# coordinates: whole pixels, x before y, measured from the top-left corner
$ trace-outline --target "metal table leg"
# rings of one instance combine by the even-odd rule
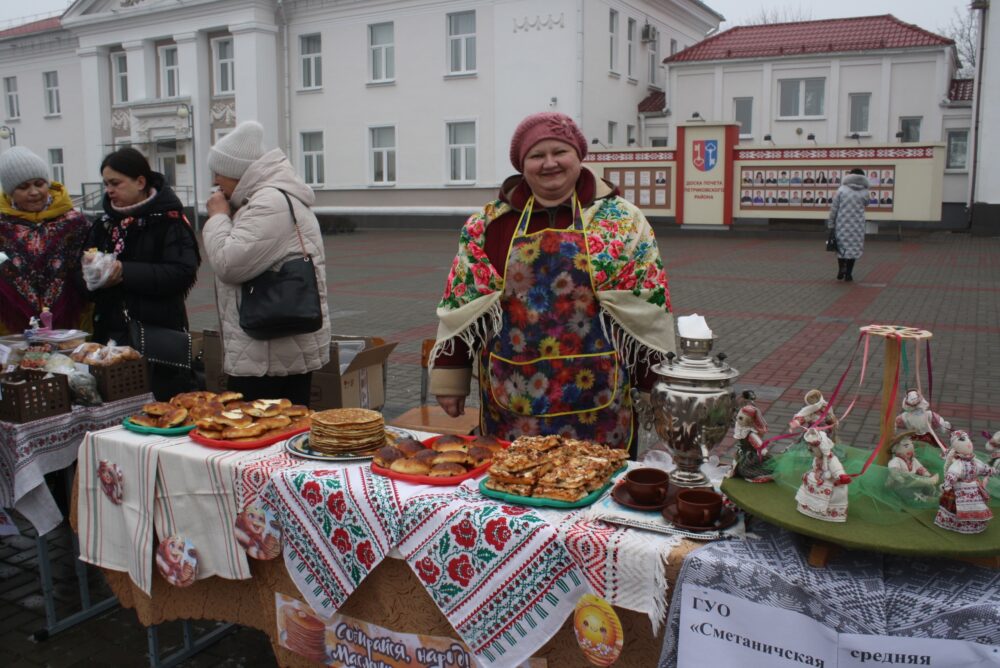
[[[198,636],[194,635],[190,620],[182,620],[183,648],[168,656],[160,658],[160,644],[158,634],[158,624],[147,628],[147,633],[149,664],[151,668],[171,668],[188,659],[219,640],[227,634],[235,630],[236,624],[222,624],[210,631]]]

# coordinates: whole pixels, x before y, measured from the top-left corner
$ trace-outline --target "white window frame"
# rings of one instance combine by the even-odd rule
[[[636,19],[628,17],[626,30],[627,50],[627,77],[631,80],[635,81],[635,67],[636,45],[636,38],[638,27]]]
[[[779,119],[802,119],[806,118],[817,119],[825,117],[825,77],[793,77],[795,78],[779,79],[778,84],[778,96],[777,107]],[[820,109],[818,114],[806,114],[805,105],[805,93],[807,81],[823,81],[822,96],[820,103]],[[797,87],[797,99],[796,114],[782,115],[781,103],[782,91],[782,87],[786,84],[790,85],[794,82]]]
[[[649,141],[651,147],[667,147],[669,144],[669,139],[665,136],[659,136],[655,137],[650,137]]]
[[[922,128],[922,116],[901,116],[899,119],[899,126],[901,133],[903,130],[904,121],[916,121],[917,135],[914,139],[906,139],[905,136],[901,138],[900,142],[921,142],[920,135]]]
[[[64,152],[62,148],[48,148],[48,155],[52,176],[52,180],[65,185],[65,175]],[[57,157],[53,152],[58,152]],[[58,157],[58,161],[54,160]]]
[[[367,25],[368,39],[368,63],[369,83],[387,83],[395,80],[394,37],[394,22],[389,21]],[[388,26],[390,31],[390,41],[386,43],[374,44],[375,29],[384,26]],[[380,67],[376,68],[376,63],[380,63]]]
[[[59,88],[58,70],[47,71],[43,72],[42,71],[45,114],[47,116],[56,116],[61,115],[61,106]]]
[[[231,132],[236,128],[232,127],[225,127],[223,128],[215,128],[213,131],[213,145],[217,143],[225,136]]]
[[[179,53],[177,45],[163,45],[158,48],[158,52],[160,67],[160,98],[172,98],[180,96],[180,80]],[[173,52],[174,55],[175,65],[167,65],[167,56],[168,52]],[[174,90],[171,93],[171,74],[173,74],[173,86]]]
[[[753,97],[733,97],[733,117],[734,121],[739,122],[738,108],[740,102],[748,102],[750,106],[749,113],[749,127],[744,127],[741,122],[739,130],[739,138],[753,138]]]
[[[652,39],[647,42],[648,56],[648,77],[650,86],[659,88],[657,81],[657,76],[660,68],[659,45],[661,39],[658,31],[656,39]]]
[[[869,136],[871,124],[871,92],[865,92],[863,93],[849,93],[848,98],[848,135],[856,133],[862,136]],[[863,98],[867,100],[867,108],[865,118],[865,128],[853,128],[854,116],[854,106],[856,102],[860,102]]]
[[[322,33],[317,33],[299,34],[300,72],[300,78],[301,90],[316,90],[322,88]],[[306,41],[316,37],[319,41],[319,49],[315,52],[305,52]]]
[[[4,77],[5,110],[7,120],[20,119],[20,111],[17,78],[15,75],[8,77]]]
[[[670,55],[672,56],[678,52],[678,41],[674,38],[670,38]]]
[[[945,170],[948,172],[967,172],[969,160],[969,128],[946,129],[946,135]],[[965,152],[963,161],[961,165],[953,165],[951,162],[951,154],[953,143],[953,136],[963,136],[965,144]]]
[[[325,183],[325,133],[321,130],[304,130],[299,132],[299,142],[301,158],[302,177],[305,183],[313,188],[322,187]],[[318,135],[320,140],[321,148],[317,150],[313,149],[307,151],[306,146],[307,135]]]
[[[619,20],[620,16],[618,11],[614,9],[609,9],[609,47],[610,51],[609,56],[609,70],[615,74],[618,70],[618,38]]]
[[[636,130],[636,126],[632,124],[626,124],[626,146],[632,146],[637,143]]]
[[[447,120],[445,124],[446,168],[446,182],[453,185],[474,185],[478,176],[478,124],[477,119],[471,118]],[[451,127],[457,125],[467,125],[472,124],[473,132],[473,143],[452,143],[451,136]],[[455,151],[458,151],[459,171],[463,177],[455,180],[452,176],[455,165]]]
[[[113,99],[114,103],[120,104],[128,102],[128,73],[127,54],[124,52],[115,52],[111,54],[111,61],[113,85]]]
[[[478,18],[475,10],[446,13],[446,52],[447,72],[451,75],[467,75],[476,73],[478,65],[477,40]],[[474,22],[473,32],[469,33],[452,32],[452,18],[467,14],[471,14]],[[460,63],[455,63],[452,55],[454,42],[459,42]],[[474,62],[470,65],[467,58],[471,49]]]
[[[212,48],[212,56],[214,64],[213,71],[213,85],[214,95],[230,95],[235,93],[235,43],[233,37],[219,37],[211,40]],[[223,44],[228,44],[230,48],[230,57],[222,58],[221,49]],[[223,72],[228,73],[228,88],[222,88]]]
[[[616,138],[618,126],[618,123],[614,121],[608,121],[607,128],[607,146],[616,146]]]
[[[397,155],[398,139],[397,126],[392,124],[367,125],[368,135],[368,146],[369,164],[368,175],[370,186],[395,186],[398,167]],[[389,147],[375,147],[374,142],[376,130],[391,128],[393,132],[393,145]],[[376,180],[376,156],[381,156],[383,180]],[[392,164],[393,180],[388,179],[390,157]]]

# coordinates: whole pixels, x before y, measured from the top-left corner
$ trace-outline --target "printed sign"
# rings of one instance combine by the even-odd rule
[[[692,163],[699,171],[706,172],[711,171],[716,165],[718,161],[718,140],[694,140],[692,143]]]
[[[753,602],[714,590],[689,585],[681,587],[682,607],[678,643],[678,666],[699,665],[739,666],[747,668],[770,668],[781,665],[823,666],[827,668],[859,668],[863,666],[907,666],[918,665],[954,668],[970,668],[1000,663],[1000,647],[956,640],[875,635],[841,634],[819,622],[799,613]]]
[[[276,592],[275,597],[277,625],[281,646],[317,662],[333,666],[382,666],[386,668],[467,668],[479,665],[470,650],[464,643],[448,637],[401,633],[343,615],[334,615],[327,621],[321,620],[305,603]],[[544,659],[532,658],[514,668],[546,668],[547,663]]]

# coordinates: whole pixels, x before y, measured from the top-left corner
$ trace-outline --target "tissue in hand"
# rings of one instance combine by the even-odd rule
[[[693,314],[688,316],[681,316],[677,318],[678,333],[682,338],[697,339],[713,339],[713,334],[706,322],[704,317],[697,314]]]

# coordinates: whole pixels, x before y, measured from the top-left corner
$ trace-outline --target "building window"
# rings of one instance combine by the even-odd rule
[[[476,122],[470,121],[468,122],[456,122],[447,124],[447,133],[449,164],[449,182],[476,182]]]
[[[52,148],[48,150],[49,161],[51,168],[52,180],[64,184],[65,182],[64,173],[63,152],[63,148]]]
[[[124,103],[128,102],[127,54],[123,53],[116,53],[111,56],[112,67],[114,103]]]
[[[43,83],[45,98],[45,111],[46,115],[57,115],[61,113],[61,108],[59,91],[58,74],[57,70],[56,71],[43,72]]]
[[[922,117],[900,117],[900,129],[903,134],[901,142],[916,142],[920,141],[920,129]]]
[[[379,185],[396,183],[396,159],[395,126],[370,127],[371,163],[371,172],[372,182]]]
[[[961,130],[947,130],[947,137],[946,169],[961,170],[967,170],[968,131],[966,128]]]
[[[808,79],[784,79],[779,81],[779,113],[780,117],[809,117],[822,116],[824,112],[825,78],[810,78]]]
[[[734,120],[740,124],[739,133],[740,137],[752,137],[753,133],[752,122],[752,114],[753,98],[749,97],[742,98],[733,98],[734,110]]]
[[[635,51],[636,47],[635,42],[637,26],[636,20],[630,18],[627,22],[627,76],[634,79],[635,65]]]
[[[308,185],[319,186],[325,183],[324,167],[323,132],[302,132],[301,136],[302,156],[302,168],[304,180]]]
[[[476,71],[476,15],[474,11],[447,14],[449,65],[449,73],[470,73]]]
[[[213,40],[213,48],[215,61],[214,82],[216,95],[229,94],[234,93],[234,46],[231,38]]]
[[[610,71],[617,71],[618,32],[619,12],[613,9],[609,11],[609,47],[610,51],[609,64]]]
[[[165,46],[160,48],[161,78],[160,85],[161,89],[160,93],[162,97],[175,97],[179,95],[179,74],[178,51],[177,46]]]
[[[390,81],[394,79],[394,26],[393,22],[374,24],[369,26],[370,66],[371,81],[375,82],[384,81]]]
[[[20,117],[18,92],[17,91],[17,77],[4,77],[4,88],[6,107],[6,117],[9,119],[16,119]]]
[[[636,144],[636,135],[635,137],[636,125],[626,125],[626,144],[629,146]]]
[[[608,146],[614,146],[616,142],[617,126],[617,122],[609,121],[607,127],[607,142]]]
[[[650,146],[655,147],[668,147],[668,139],[665,137],[650,137]]]
[[[300,36],[300,50],[302,65],[302,89],[314,89],[322,87],[321,35],[317,34]]]
[[[678,44],[677,40],[672,38],[671,40],[670,38],[670,55],[673,55],[677,53],[678,49]]]
[[[648,74],[649,84],[653,86],[657,86],[657,74],[660,65],[659,46],[659,38],[658,31],[653,30],[651,38],[647,43],[648,55]]]
[[[870,103],[871,93],[853,93],[849,95],[849,106],[850,120],[849,133],[856,133],[865,134],[869,132],[869,125]]]

